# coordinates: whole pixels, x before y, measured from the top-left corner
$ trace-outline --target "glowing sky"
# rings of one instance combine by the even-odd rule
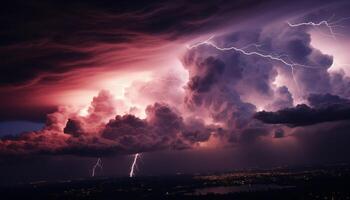
[[[350,61],[349,57],[350,29],[350,4],[345,1],[294,1],[290,3],[271,1],[236,1],[176,2],[171,1],[137,2],[95,1],[71,3],[25,1],[2,5],[0,49],[2,57],[0,61],[0,155],[4,161],[0,161],[0,167],[19,171],[27,166],[36,167],[36,160],[44,160],[48,163],[72,163],[72,159],[92,159],[91,167],[98,157],[109,160],[113,156],[114,162],[128,163],[134,153],[144,153],[141,159],[157,161],[164,159],[181,160],[190,160],[193,155],[201,158],[196,161],[201,164],[214,159],[216,164],[199,167],[194,163],[168,167],[170,172],[216,169],[221,170],[236,167],[348,161],[350,117]],[[109,174],[127,174],[122,166]],[[166,166],[159,166],[159,173],[166,173]],[[17,163],[12,162],[13,157],[21,161]],[[334,26],[330,32],[328,23]],[[24,170],[31,175],[33,170]],[[233,160],[225,162],[227,156]]]

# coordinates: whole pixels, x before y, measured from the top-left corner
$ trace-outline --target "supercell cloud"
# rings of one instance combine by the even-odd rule
[[[340,65],[339,55],[332,53],[315,44],[323,43],[314,38],[324,37],[331,41],[330,49],[346,44],[350,27],[344,8],[350,8],[350,4],[343,2],[328,3],[321,1],[300,2],[284,5],[276,1],[251,1],[210,1],[206,3],[159,1],[151,3],[141,2],[137,4],[106,2],[109,6],[98,3],[64,3],[51,2],[40,4],[31,1],[4,5],[4,16],[1,21],[0,51],[4,57],[0,62],[0,121],[22,120],[46,122],[42,130],[7,136],[0,139],[0,155],[63,155],[96,156],[150,152],[164,150],[182,150],[207,148],[234,148],[239,152],[248,149],[256,153],[265,148],[288,153],[281,143],[298,143],[308,153],[327,151],[320,148],[328,143],[327,138],[343,140],[347,137],[342,129],[349,126],[350,114],[349,65]],[[329,38],[328,28],[307,26],[295,27],[288,25],[287,21],[296,22],[320,21],[332,17],[333,12],[338,13],[333,20],[338,20],[344,28],[337,31],[336,38]],[[342,152],[334,156],[340,159],[350,151],[345,145],[340,145]],[[10,13],[13,9],[22,11],[19,17]]]

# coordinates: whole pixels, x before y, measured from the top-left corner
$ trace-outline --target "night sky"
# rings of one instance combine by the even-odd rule
[[[350,34],[350,3],[346,1],[261,1],[257,0],[219,1],[67,1],[15,1],[1,2],[0,12],[0,176],[3,183],[42,179],[57,179],[89,177],[97,159],[101,158],[104,169],[97,172],[97,176],[127,176],[135,154],[139,153],[140,157],[135,175],[156,175],[213,171],[226,171],[246,168],[350,162]]]

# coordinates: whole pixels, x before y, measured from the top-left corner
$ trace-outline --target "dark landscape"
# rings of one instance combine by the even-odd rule
[[[292,169],[253,170],[224,173],[167,176],[155,177],[114,178],[100,177],[92,179],[70,180],[62,180],[55,182],[38,181],[27,184],[9,186],[1,188],[2,199],[101,199],[219,199],[236,199],[240,200],[257,199],[318,199],[341,200],[350,199],[350,169],[349,165],[341,164],[319,167],[303,167]]]

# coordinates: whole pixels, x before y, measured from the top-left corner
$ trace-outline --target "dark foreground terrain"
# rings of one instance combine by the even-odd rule
[[[350,199],[350,169],[349,165],[334,165],[321,167],[290,169],[255,170],[218,174],[182,175],[163,177],[146,177],[124,178],[102,178],[79,180],[68,180],[53,182],[34,182],[27,184],[8,186],[4,186],[0,188],[1,199],[123,199],[127,200],[136,199],[150,199],[154,200],[163,199],[234,199],[238,200],[243,199],[276,199],[280,200],[297,199],[314,199],[333,200]]]

